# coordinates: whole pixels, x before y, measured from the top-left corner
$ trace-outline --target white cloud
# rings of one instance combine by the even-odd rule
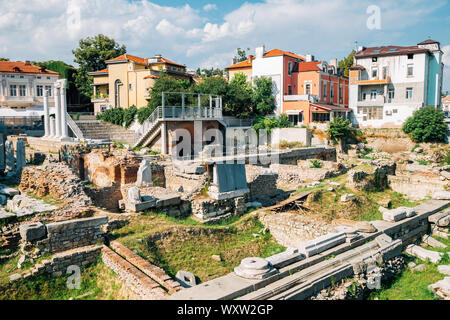
[[[268,49],[277,48],[302,54],[311,53],[320,59],[341,58],[354,48],[355,39],[361,45],[386,45],[390,44],[407,45],[414,44],[424,39],[415,39],[413,43],[404,41],[412,38],[410,28],[418,23],[422,23],[436,12],[446,1],[440,0],[431,2],[426,0],[383,0],[377,1],[381,9],[381,30],[369,30],[366,26],[367,16],[366,9],[374,0],[353,1],[349,0],[324,1],[302,0],[268,0],[256,3],[245,3],[223,16],[222,20],[212,22],[207,16],[218,7],[212,2],[197,10],[187,5],[175,7],[154,4],[148,0],[135,1],[123,0],[0,0],[0,44],[7,49],[0,48],[2,55],[15,60],[39,60],[60,59],[73,64],[72,49],[76,48],[79,38],[103,33],[126,45],[130,54],[149,57],[158,52],[175,61],[187,64],[191,69],[200,66],[219,67],[229,65],[237,47],[252,48],[264,44]],[[80,28],[71,28],[67,22],[73,9],[80,8]],[[446,52],[445,61],[449,65],[448,46],[444,46]]]
[[[208,11],[217,10],[217,8],[216,4],[206,4],[203,8],[204,11]]]

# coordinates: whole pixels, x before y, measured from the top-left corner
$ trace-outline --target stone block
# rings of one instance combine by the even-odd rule
[[[375,240],[377,244],[381,247],[384,247],[390,245],[392,242],[392,238],[386,234],[381,234],[381,235],[376,237]]]
[[[66,221],[51,223],[46,225],[48,235],[49,234],[58,233],[63,231],[67,231],[71,230],[71,231],[83,228],[96,228],[108,222],[108,216],[103,216],[101,217],[97,217],[78,219]]]
[[[304,254],[300,253],[298,248],[287,247],[285,251],[271,256],[265,259],[268,261],[272,264],[273,267],[278,268],[278,269],[295,262],[305,259],[306,257]]]
[[[409,211],[405,210],[408,208],[404,207],[400,207],[395,209],[384,211],[383,214],[383,220],[391,222],[396,222],[404,219],[407,217],[407,213],[411,211]]]
[[[356,223],[355,227],[358,232],[369,233],[373,233],[377,231],[377,230],[373,225],[373,224],[367,221],[362,221],[357,223]]]
[[[356,195],[354,194],[345,194],[341,196],[341,202],[347,202],[352,200],[356,198]]]
[[[37,223],[24,224],[20,226],[20,232],[21,238],[25,241],[33,241],[41,239],[45,237],[46,235],[46,229],[45,227],[41,222]]]
[[[141,163],[137,173],[137,177],[136,186],[144,186],[144,187],[153,185],[152,174],[151,166],[149,162],[149,161],[144,159]]]
[[[299,251],[307,257],[309,257],[324,251],[328,249],[343,243],[345,242],[347,237],[343,231],[339,233],[330,233],[320,237],[300,244]]]
[[[426,235],[424,235],[423,238],[423,242],[429,246],[430,246],[434,248],[446,248],[447,246],[447,245],[435,239],[430,236]]]
[[[429,259],[432,263],[439,263],[442,259],[443,253],[428,250],[416,245],[411,245],[407,247],[406,252],[407,253],[414,256],[418,257],[420,259],[425,261]]]
[[[436,224],[436,222],[439,227],[446,227],[450,225],[450,209],[444,211],[442,211],[429,216],[428,219],[429,222],[432,223]]]
[[[450,265],[439,265],[438,267],[438,271],[443,274],[448,275],[450,275]]]
[[[432,199],[437,200],[450,200],[450,191],[437,191],[432,194]]]

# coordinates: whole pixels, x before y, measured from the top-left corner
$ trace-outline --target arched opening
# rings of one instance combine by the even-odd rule
[[[115,107],[120,107],[120,86],[124,85],[123,84],[120,79],[117,79],[115,82]]]

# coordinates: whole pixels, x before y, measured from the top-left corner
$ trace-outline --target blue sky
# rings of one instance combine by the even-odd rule
[[[103,33],[126,45],[129,53],[144,57],[150,57],[157,53],[177,62],[185,64],[192,69],[199,67],[224,67],[229,65],[237,47],[250,48],[252,54],[256,46],[265,45],[267,49],[277,48],[301,54],[313,53],[318,59],[343,58],[355,47],[355,41],[364,46],[397,45],[414,45],[430,37],[441,42],[441,47],[445,52],[444,88],[450,91],[450,4],[448,0],[379,0],[336,0],[332,1],[308,0],[221,1],[207,0],[190,1],[174,0],[7,0],[0,0],[0,55],[15,60],[62,60],[73,64],[72,52],[80,38]],[[369,15],[365,12],[370,5],[375,5],[380,9],[381,29],[368,29],[367,22]]]

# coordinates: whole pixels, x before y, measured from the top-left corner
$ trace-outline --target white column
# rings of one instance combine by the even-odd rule
[[[45,132],[44,137],[49,137],[50,135],[50,127],[49,116],[48,97],[48,91],[46,90],[44,90],[44,128]]]
[[[55,119],[54,117],[50,117],[50,124],[49,122],[50,126],[50,133],[49,138],[51,139],[55,138]]]
[[[68,134],[67,117],[66,119],[67,113],[67,103],[66,94],[67,80],[63,78],[60,82],[61,86],[60,91],[60,96],[61,102],[60,100],[61,106],[60,104],[61,112],[61,118],[60,122],[61,128],[61,139],[67,139],[69,138]]]
[[[166,123],[164,120],[161,124],[161,153],[164,154],[168,154],[167,147],[167,130]]]
[[[55,85],[55,91],[54,95],[55,103],[55,134],[54,138],[58,139],[59,138],[61,137],[61,117],[60,98],[60,87],[59,80]]]

